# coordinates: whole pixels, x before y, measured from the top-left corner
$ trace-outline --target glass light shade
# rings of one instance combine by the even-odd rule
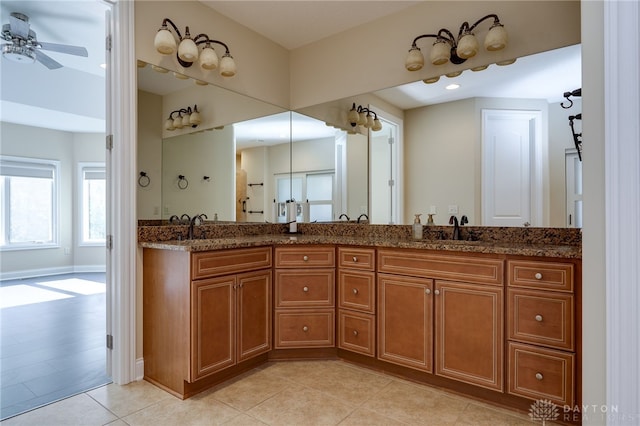
[[[451,52],[451,46],[447,41],[440,39],[435,42],[432,47],[430,54],[430,60],[433,65],[441,65],[446,63],[450,60]]]
[[[410,71],[416,71],[422,69],[424,65],[424,57],[421,51],[418,47],[412,47],[409,51],[407,57],[405,61],[405,68]]]
[[[189,79],[189,77],[183,74],[175,72],[173,72],[174,77],[179,78],[177,79],[185,80]]]
[[[190,115],[189,121],[190,125],[195,126],[199,125],[202,122],[200,113],[196,110]]]
[[[358,123],[359,119],[359,115],[356,109],[354,108],[348,112],[348,121],[351,125],[352,126],[356,126]]]
[[[224,77],[231,77],[235,75],[237,71],[236,63],[231,55],[226,52],[221,59],[220,64],[220,74]]]
[[[372,116],[369,114],[367,114],[367,123],[364,125],[368,128],[372,128],[374,124],[374,120]]]
[[[176,43],[175,39],[169,30],[165,27],[162,27],[156,34],[154,41],[154,45],[156,49],[159,53],[167,55],[173,53],[176,49]]]
[[[183,116],[182,121],[182,126],[185,127],[189,127],[190,125],[190,114],[187,113]]]
[[[168,70],[164,68],[155,65],[151,65],[151,68],[155,71],[161,73],[168,73]]]
[[[178,129],[182,129],[183,127],[182,120],[183,122],[183,117],[180,115],[173,120],[173,124],[174,128]]]
[[[463,59],[471,58],[477,54],[479,47],[478,42],[475,36],[470,33],[466,33],[459,39],[457,48],[456,52],[457,56]]]
[[[194,80],[196,85],[205,86],[209,84],[205,81],[196,79]]]
[[[164,125],[165,130],[171,131],[175,129],[173,125],[173,119],[169,118],[165,121],[165,127]]]
[[[178,54],[179,58],[186,62],[194,62],[198,57],[198,50],[197,46],[193,40],[189,37],[185,37],[180,43],[178,47]]]
[[[483,66],[479,66],[472,68],[471,67],[471,71],[475,72],[482,71],[488,68],[488,65],[481,65]]]
[[[435,76],[437,77],[426,78],[428,79],[423,79],[423,83],[428,84],[432,84],[438,82],[440,78],[440,76]]]
[[[496,65],[501,66],[505,66],[510,65],[516,62],[516,60],[514,57],[513,59],[503,60],[505,61],[496,62]]]
[[[382,124],[380,120],[376,118],[376,119],[373,120],[372,130],[374,131],[378,131],[382,129]]]
[[[448,77],[449,78],[454,78],[462,74],[462,71],[453,71],[455,72],[451,72],[444,75]]]
[[[219,64],[218,56],[214,49],[207,44],[200,54],[199,60],[201,68],[208,70],[213,70],[217,68]]]
[[[365,112],[360,112],[359,115],[358,124],[361,125],[366,125],[367,121],[367,118]]]
[[[490,29],[485,39],[484,44],[485,49],[489,51],[495,51],[500,50],[506,47],[508,40],[507,33],[503,25],[499,24],[494,24]]]
[[[147,63],[143,61],[139,60],[137,60],[137,66],[138,68],[142,68],[146,67]]]

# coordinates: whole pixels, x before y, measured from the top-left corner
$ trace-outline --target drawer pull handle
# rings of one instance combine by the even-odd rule
[[[353,330],[353,335],[356,336],[358,335],[358,331],[357,330]]]
[[[308,292],[309,290],[310,289],[306,286],[304,287],[303,288],[303,292]]]
[[[539,322],[542,322],[543,320],[543,319],[542,315],[539,315],[539,314],[535,316],[535,320]]]
[[[542,374],[538,372],[538,373],[535,374],[535,378],[540,381],[543,380],[543,376]]]
[[[352,289],[354,295],[357,295],[358,293],[358,289],[354,288],[353,287],[353,291]]]
[[[354,261],[352,262],[357,262],[358,260],[356,256],[353,256],[352,260]]]
[[[538,272],[538,273],[535,274],[535,279],[540,280],[542,279],[542,274]]]
[[[305,332],[307,332],[309,330],[308,326],[303,326],[302,330]]]
[[[304,256],[303,257],[303,261],[308,261],[308,259],[309,259],[307,255],[306,255]]]
[[[425,294],[429,295],[430,293],[431,295],[431,289],[427,288],[425,290]]]
[[[440,293],[440,291],[436,289],[434,292],[435,295],[439,295]]]

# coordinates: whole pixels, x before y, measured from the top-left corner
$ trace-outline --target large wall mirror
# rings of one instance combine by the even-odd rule
[[[379,148],[390,137],[384,132],[370,132],[369,187],[369,205],[372,223],[412,224],[414,214],[433,215],[436,225],[446,225],[452,215],[467,216],[470,225],[507,226],[581,227],[581,165],[568,118],[581,113],[581,98],[564,99],[563,94],[581,87],[581,63],[580,44],[521,58],[507,66],[492,65],[483,70],[467,70],[459,75],[442,76],[435,82],[417,82],[310,107],[299,111],[338,126],[346,125],[348,111],[353,102],[367,105],[392,124],[400,123],[397,149],[380,148],[380,158],[376,159],[375,141],[380,139]],[[389,176],[388,167],[401,170],[398,176]],[[581,120],[575,120],[574,131],[581,134]]]

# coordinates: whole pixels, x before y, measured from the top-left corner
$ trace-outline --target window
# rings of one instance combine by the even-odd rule
[[[286,222],[286,214],[284,210],[285,201],[289,199],[290,192],[293,199],[299,202],[304,201],[308,201],[309,207],[309,221],[312,222],[319,221],[319,222],[335,220],[334,215],[334,171],[327,172],[307,173],[292,174],[291,178],[287,175],[276,176],[276,183],[277,193],[276,198],[280,207],[277,211],[277,216],[276,220],[279,222]],[[304,220],[302,207],[298,206],[297,215],[297,221],[302,221]]]
[[[59,161],[6,156],[0,156],[0,220],[1,224],[0,235],[0,249],[28,249],[42,247],[49,247],[57,245],[58,224],[57,219],[59,184],[58,180],[59,172]]]
[[[80,234],[81,236],[80,245],[104,245],[106,233],[106,180],[104,163],[79,163],[78,165],[80,182],[79,189],[80,222],[82,227]]]

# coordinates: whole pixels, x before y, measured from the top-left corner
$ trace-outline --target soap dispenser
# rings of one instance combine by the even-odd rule
[[[435,224],[433,217],[435,215],[432,213],[430,214],[428,214],[427,226],[434,226]]]
[[[420,218],[421,214],[415,214],[415,218],[413,226],[413,239],[418,240],[422,240],[423,236],[423,227],[421,223]]]

